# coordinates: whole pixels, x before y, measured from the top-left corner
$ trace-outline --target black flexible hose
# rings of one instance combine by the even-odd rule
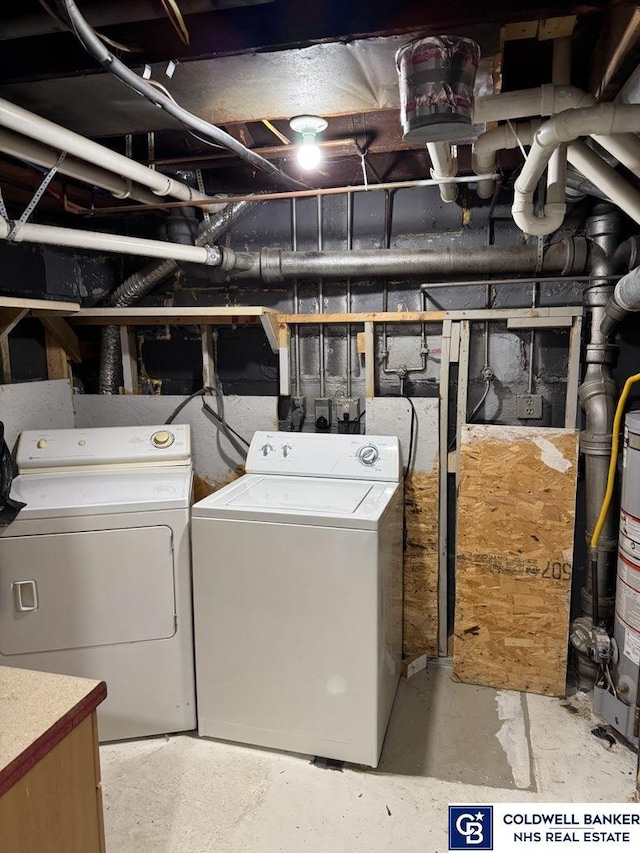
[[[61,0],[77,37],[87,51],[92,56],[107,70],[139,94],[162,109],[182,124],[212,142],[223,146],[260,170],[280,180],[291,189],[308,188],[308,185],[293,178],[264,158],[252,151],[226,132],[195,115],[182,107],[161,91],[150,85],[118,59],[101,41],[93,29],[83,17],[73,0]]]

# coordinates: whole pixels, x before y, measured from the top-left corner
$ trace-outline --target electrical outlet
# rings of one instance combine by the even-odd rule
[[[360,400],[357,398],[340,398],[335,402],[336,410],[336,415],[338,420],[345,421],[347,420],[352,423],[356,421],[360,414]]]
[[[325,431],[329,430],[331,425],[331,398],[315,398],[314,403],[314,417],[316,430]]]
[[[543,396],[539,394],[528,394],[526,395],[518,395],[516,399],[516,414],[517,418],[523,420],[532,419],[541,419],[543,416]]]

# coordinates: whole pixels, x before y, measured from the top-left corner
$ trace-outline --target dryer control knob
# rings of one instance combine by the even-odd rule
[[[160,448],[169,447],[175,441],[175,436],[168,431],[161,430],[155,433],[151,437],[151,441],[154,446]]]
[[[45,439],[40,439],[37,443],[37,448],[39,449],[43,449],[47,447],[49,442]]]

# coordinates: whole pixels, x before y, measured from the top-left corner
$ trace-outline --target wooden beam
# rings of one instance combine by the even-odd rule
[[[476,309],[468,310],[385,312],[305,314],[281,314],[278,318],[281,323],[298,324],[357,324],[369,322],[378,323],[440,323],[446,320],[457,322],[465,320],[476,321],[486,320],[505,321],[511,318],[523,318],[554,317],[558,318],[558,327],[562,327],[565,320],[582,314],[582,307],[567,306],[562,308],[546,308]]]
[[[46,351],[47,373],[48,379],[53,380],[70,378],[70,369],[68,361],[68,355],[65,349],[57,338],[49,330],[45,328],[45,341]]]
[[[443,325],[439,389],[439,520],[438,543],[439,552],[438,565],[438,656],[447,656],[448,652],[448,551],[447,547],[448,537],[448,471],[447,460],[449,413],[449,384],[452,326],[451,321],[445,321]]]
[[[610,4],[608,15],[599,40],[593,52],[589,89],[598,100],[612,100],[636,63],[640,46],[640,11],[637,4],[619,0]]]
[[[279,322],[276,313],[274,312],[265,311],[259,315],[265,334],[273,352],[277,354],[279,347]]]
[[[285,324],[281,324],[278,329],[279,359],[279,394],[283,396],[287,396],[291,394],[291,378],[290,327]]]
[[[576,427],[577,418],[578,394],[580,379],[581,337],[583,317],[576,317],[570,334],[565,413],[565,428],[572,429]]]
[[[365,392],[366,398],[371,399],[375,397],[375,344],[374,323],[371,321],[366,321],[364,330],[365,344]]]
[[[34,316],[40,316],[41,313],[48,314],[58,314],[64,316],[74,314],[80,310],[80,304],[73,302],[68,302],[49,300],[43,300],[6,296],[0,296],[0,308],[22,308],[30,310]]]
[[[0,307],[0,336],[8,336],[24,316],[28,314],[28,309],[12,308],[6,308]]]
[[[11,383],[12,379],[11,372],[11,362],[8,335],[2,335],[0,338],[0,365],[2,381],[5,384]]]
[[[242,306],[222,307],[208,306],[199,307],[115,308],[99,308],[83,309],[69,319],[75,325],[223,325],[259,324],[264,316],[269,315],[277,325],[279,318],[278,312],[261,306]]]
[[[225,125],[226,131],[235,139],[243,144],[246,148],[252,148],[255,146],[255,142],[248,128],[246,123],[239,122],[237,123],[232,123]]]
[[[80,347],[78,337],[68,324],[65,319],[57,316],[49,317],[44,315],[39,318],[45,329],[47,334],[61,346],[66,354],[69,360],[75,363],[81,363]]]
[[[120,329],[120,333],[122,356],[123,380],[123,388],[125,394],[137,394],[139,391],[138,372],[137,355],[137,343],[135,330],[124,326]]]
[[[213,337],[211,326],[202,325],[200,328],[201,334],[202,362],[202,373],[203,385],[206,389],[215,387],[216,379]]]

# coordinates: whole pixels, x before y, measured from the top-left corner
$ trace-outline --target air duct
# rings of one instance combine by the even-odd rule
[[[471,114],[475,80],[480,53],[478,44],[470,39],[454,36],[418,38],[402,46],[395,57],[400,80],[401,118],[404,140],[412,142],[449,142],[469,136],[471,129]]]
[[[127,307],[136,303],[159,284],[180,269],[178,263],[172,259],[149,264],[139,271],[130,276],[110,295],[109,304],[115,307]],[[107,326],[102,330],[100,361],[99,394],[117,394],[122,382],[122,358],[119,326]],[[247,202],[241,202],[232,206],[228,205],[209,224],[205,224],[196,240],[196,247],[213,246],[226,231],[249,212],[255,206]]]

